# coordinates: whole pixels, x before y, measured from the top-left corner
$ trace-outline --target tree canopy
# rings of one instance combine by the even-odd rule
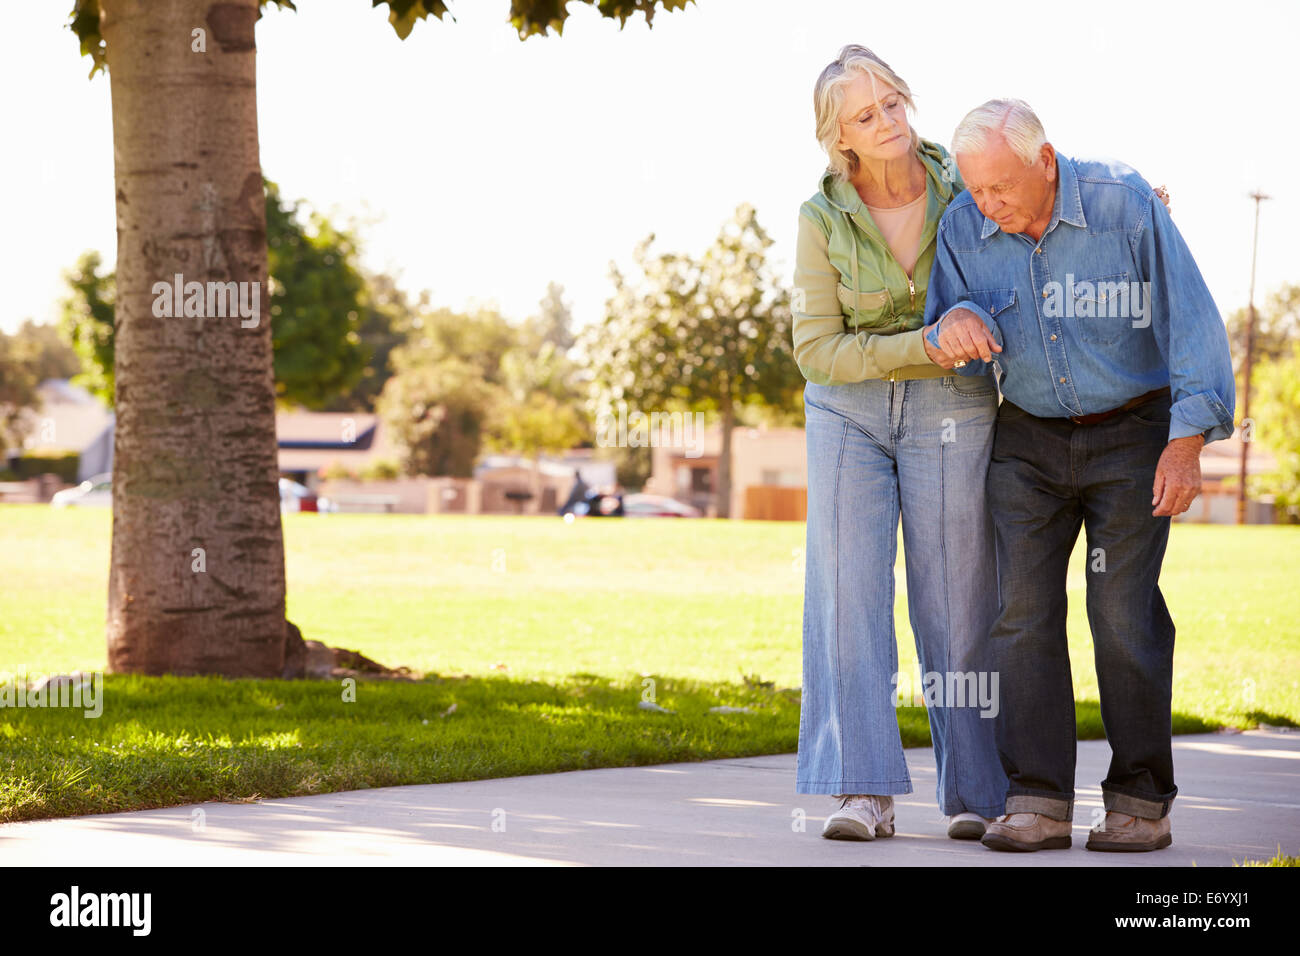
[[[511,0],[509,21],[523,40],[534,35],[546,35],[552,27],[559,36],[569,15],[568,3],[583,3],[596,8],[603,17],[617,20],[621,30],[629,18],[639,12],[644,14],[647,26],[651,27],[656,8],[671,11],[682,9],[694,0]],[[68,25],[79,39],[81,52],[92,59],[91,78],[99,71],[107,72],[105,43],[100,31],[100,0],[76,0]],[[446,4],[438,0],[372,0],[371,7],[388,6],[389,22],[400,39],[407,39],[418,21],[431,17],[442,20],[444,15],[455,21]],[[272,5],[297,11],[294,0],[259,0],[259,8]]]

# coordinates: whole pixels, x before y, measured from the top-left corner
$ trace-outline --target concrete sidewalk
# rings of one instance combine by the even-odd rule
[[[1110,866],[1230,865],[1234,860],[1271,858],[1280,843],[1285,854],[1300,854],[1300,733],[1268,730],[1238,734],[1178,736],[1173,741],[1179,795],[1172,811],[1173,846],[1153,853],[1119,854],[1084,851],[1087,833],[1101,807],[1100,782],[1111,758],[1106,741],[1080,741],[1073,848],[1022,854],[993,852],[976,842],[947,840],[934,799],[935,767],[930,749],[907,750],[915,793],[895,798],[897,836],[868,843],[823,840],[820,826],[836,800],[794,793],[794,754],[355,791],[241,804],[216,803],[0,826],[0,857],[8,865],[222,866],[227,865],[771,865]]]

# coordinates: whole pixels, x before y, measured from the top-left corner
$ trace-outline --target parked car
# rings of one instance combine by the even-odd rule
[[[111,486],[112,478],[111,473],[103,473],[86,480],[76,487],[57,492],[52,497],[50,504],[56,507],[79,506],[111,506],[112,500]],[[281,477],[279,484],[281,510],[285,512],[327,512],[336,510],[329,498],[319,498],[302,484]]]
[[[286,478],[279,478],[279,484],[282,512],[314,512],[327,513],[338,510],[330,499],[318,496],[304,485]]]
[[[699,518],[704,515],[699,508],[678,501],[668,496],[636,493],[625,495],[623,499],[623,509],[626,517],[670,517]]]
[[[90,506],[111,507],[112,500],[111,491],[111,473],[101,473],[81,482],[78,486],[57,492],[52,496],[50,504],[55,507],[80,506]]]

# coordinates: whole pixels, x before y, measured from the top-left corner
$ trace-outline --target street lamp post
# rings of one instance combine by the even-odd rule
[[[1249,301],[1249,314],[1246,339],[1246,351],[1243,376],[1243,410],[1239,478],[1237,496],[1237,524],[1246,524],[1246,492],[1247,464],[1249,441],[1253,430],[1250,421],[1250,399],[1254,336],[1256,317],[1254,298],[1260,205],[1261,201],[1271,198],[1258,189],[1249,195],[1256,204]]]

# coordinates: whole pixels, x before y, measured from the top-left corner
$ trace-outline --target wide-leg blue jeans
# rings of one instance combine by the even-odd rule
[[[798,793],[891,795],[913,792],[895,714],[899,680],[912,685],[911,675],[899,675],[894,618],[897,525],[902,521],[909,612],[923,681],[938,681],[926,701],[938,772],[937,801],[943,814],[971,811],[990,818],[1002,815],[1008,782],[995,749],[999,683],[987,660],[989,631],[998,611],[994,537],[984,489],[997,411],[996,393],[990,376],[937,378],[805,386],[808,493],[803,640],[803,686],[796,787]]]

